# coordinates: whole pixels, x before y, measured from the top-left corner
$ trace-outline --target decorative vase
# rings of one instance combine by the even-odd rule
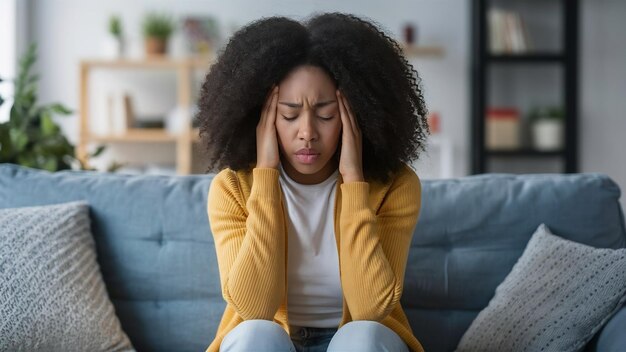
[[[109,34],[105,38],[103,42],[102,49],[105,57],[111,59],[118,59],[122,57],[124,48],[123,47],[123,41],[121,37],[114,36]]]
[[[147,37],[145,40],[145,47],[146,55],[151,56],[158,56],[166,54],[167,44],[167,40],[159,38],[153,37]]]
[[[561,149],[563,145],[563,125],[560,120],[548,119],[540,119],[534,123],[532,127],[534,147],[538,150],[543,151],[552,151]]]

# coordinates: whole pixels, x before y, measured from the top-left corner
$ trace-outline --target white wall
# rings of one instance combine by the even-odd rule
[[[13,98],[14,91],[12,81],[16,76],[18,68],[18,53],[23,53],[26,49],[29,42],[30,32],[28,26],[30,22],[28,17],[30,13],[29,2],[25,0],[0,0],[0,75],[5,81],[0,84],[0,95],[5,99],[4,103],[0,108],[0,123],[4,122],[9,120],[10,108],[13,103]]]
[[[407,20],[418,24],[418,42],[443,46],[446,53],[443,59],[421,59],[412,61],[422,78],[428,107],[441,113],[443,131],[449,134],[454,143],[455,159],[453,174],[458,177],[469,173],[469,74],[470,2],[461,0],[400,0],[392,2],[347,0],[341,2],[272,0],[264,1],[239,0],[229,1],[131,1],[31,0],[32,4],[31,23],[32,36],[39,44],[41,54],[38,67],[42,76],[40,95],[42,102],[60,101],[73,108],[78,107],[78,63],[80,59],[97,57],[105,34],[108,16],[113,13],[121,14],[126,33],[130,36],[130,53],[138,56],[141,51],[140,23],[142,14],[150,10],[165,10],[175,15],[214,14],[226,25],[234,23],[240,26],[262,16],[283,15],[300,19],[316,11],[333,11],[350,12],[373,19],[399,38],[402,26]],[[606,172],[626,191],[626,157],[626,139],[622,138],[626,130],[626,44],[622,36],[626,31],[626,0],[582,0],[581,12],[580,140],[581,172]],[[73,142],[77,136],[77,120],[74,116],[62,119],[63,125]],[[175,99],[175,97],[146,98],[143,104],[146,111],[161,102]],[[146,152],[154,151],[174,158],[173,146],[170,152],[153,146],[146,148]],[[428,155],[422,165],[429,165]],[[164,89],[162,95],[173,94]],[[124,157],[133,156],[124,151]]]
[[[581,96],[580,109],[580,151],[582,172],[600,172],[608,174],[619,184],[623,194],[626,193],[626,42],[624,35],[626,31],[626,22],[623,18],[626,14],[626,0],[588,0],[583,3],[582,12],[583,29],[582,33],[580,91]],[[621,201],[622,207],[626,210],[626,196],[622,195]]]
[[[16,68],[16,29],[17,7],[16,0],[0,0],[0,76],[5,82],[0,84],[0,96],[5,100],[4,104],[0,107],[0,123],[8,120],[9,116],[10,106],[12,105],[13,85],[7,81],[15,76]]]

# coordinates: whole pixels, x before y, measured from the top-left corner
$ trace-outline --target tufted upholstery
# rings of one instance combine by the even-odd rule
[[[83,199],[91,205],[92,228],[98,249],[98,258],[108,290],[124,329],[138,351],[203,351],[213,338],[224,307],[221,295],[216,257],[206,211],[206,198],[213,175],[171,176],[138,176],[107,174],[82,171],[63,171],[54,173],[7,164],[0,164],[0,208],[57,203]],[[601,174],[550,175],[519,175],[490,174],[450,180],[423,180],[423,205],[408,259],[402,303],[415,334],[427,351],[452,351],[479,311],[485,307],[522,252],[535,229],[542,222],[560,236],[597,247],[618,248],[626,246],[626,234],[622,210],[618,202],[620,190],[612,180]],[[609,346],[626,327],[623,310],[606,325],[607,334],[595,338],[587,350],[594,350],[595,346]]]

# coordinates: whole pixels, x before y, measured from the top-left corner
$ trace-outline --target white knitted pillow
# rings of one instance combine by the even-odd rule
[[[90,229],[89,206],[84,200],[56,205],[25,207],[0,210],[0,351],[134,351],[129,339],[123,331],[108,296],[96,258],[96,248]]]
[[[595,334],[620,308],[626,300],[626,249],[604,249],[592,247],[561,238],[551,233],[545,224],[541,224],[530,240],[524,252],[507,277],[497,288],[494,296],[486,308],[481,311],[462,337],[456,351],[460,352],[471,351],[560,351],[581,351]]]

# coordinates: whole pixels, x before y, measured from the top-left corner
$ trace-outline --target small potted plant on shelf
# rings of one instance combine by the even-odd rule
[[[551,107],[538,107],[531,110],[529,117],[531,126],[533,145],[535,149],[542,151],[553,151],[562,149],[563,145],[563,139],[564,111],[562,107],[555,106]]]
[[[145,41],[145,50],[147,56],[164,55],[167,51],[167,46],[168,40],[173,31],[175,26],[172,18],[166,14],[154,13],[155,12],[146,14],[142,25]]]
[[[106,57],[113,59],[119,59],[123,54],[123,44],[122,26],[120,17],[116,15],[112,15],[109,19],[108,26],[108,32],[107,37],[105,43],[105,53]]]

